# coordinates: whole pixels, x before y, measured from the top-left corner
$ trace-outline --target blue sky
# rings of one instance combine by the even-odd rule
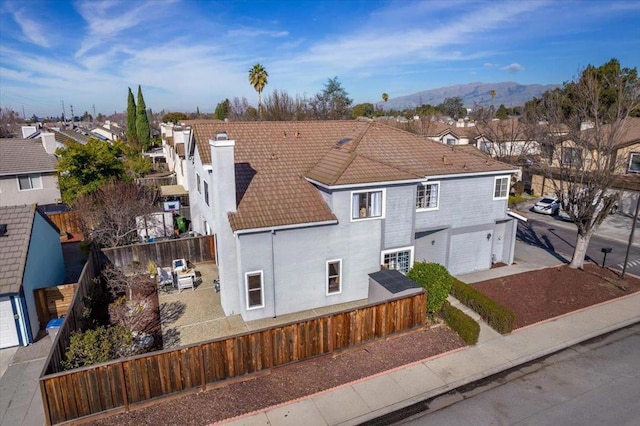
[[[380,101],[382,91],[392,98],[434,88],[464,83],[513,81],[524,84],[556,84],[572,79],[586,64],[600,65],[615,56],[625,67],[637,67],[640,60],[640,1],[551,1],[537,0],[499,1],[293,1],[103,0],[0,1],[0,106],[33,116],[61,115],[63,100],[68,114],[72,104],[76,115],[93,110],[107,114],[126,109],[127,88],[141,85],[147,106],[154,110],[211,112],[223,98],[246,97],[253,106],[257,103],[256,94],[248,82],[248,69],[260,62],[270,74],[264,95],[275,89],[286,90],[289,94],[311,96],[322,90],[327,79],[336,76],[356,103]]]

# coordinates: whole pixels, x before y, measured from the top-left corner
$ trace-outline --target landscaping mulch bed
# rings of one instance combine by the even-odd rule
[[[217,389],[159,402],[156,405],[90,422],[99,425],[163,425],[167,424],[202,425],[236,416],[306,396],[391,369],[465,346],[464,342],[446,326],[436,326],[397,336],[393,336],[332,355],[319,357],[306,361],[273,369],[270,374],[256,375],[253,379],[234,383]]]
[[[270,373],[254,376],[248,380],[234,383],[215,389],[172,399],[159,400],[155,405],[91,422],[100,425],[159,425],[170,424],[203,425],[237,416],[303,397],[464,346],[462,340],[447,327],[442,325],[376,341],[329,356],[320,357],[299,363],[273,369]],[[512,309],[516,317],[516,328],[525,326],[615,298],[640,291],[640,279],[628,276],[623,281],[616,272],[587,263],[584,270],[576,270],[564,266],[545,269],[477,283],[474,287]]]
[[[513,310],[516,318],[515,328],[519,328],[552,318],[609,300],[640,291],[640,279],[627,275],[624,280],[620,278],[620,273],[606,268],[601,268],[593,264],[585,264],[584,270],[573,269],[566,266],[554,267],[490,280],[474,284],[473,287]]]

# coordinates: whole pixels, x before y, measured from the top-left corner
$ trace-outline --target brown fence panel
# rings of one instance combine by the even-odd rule
[[[72,300],[78,284],[67,284],[34,290],[34,295],[38,317],[40,324],[40,328],[44,329],[50,319],[65,316],[71,305]]]
[[[213,235],[174,239],[149,243],[136,244],[102,250],[112,264],[119,268],[126,267],[133,262],[137,262],[145,268],[150,260],[160,266],[170,266],[173,259],[179,259],[183,258],[192,262],[200,262],[215,261],[215,238]]]
[[[129,404],[141,403],[148,400],[201,387],[205,388],[207,384],[253,373],[353,346],[369,340],[423,325],[426,319],[426,297],[425,292],[402,298],[275,327],[218,339],[178,349],[161,351],[103,364],[41,377],[40,382],[47,423],[59,423],[113,409],[129,410]],[[49,365],[46,373],[52,373],[58,370]],[[50,365],[57,356],[52,353],[48,361]]]
[[[77,233],[81,232],[81,229],[79,217],[75,211],[65,211],[67,212],[51,213],[46,216],[62,231],[72,233]]]

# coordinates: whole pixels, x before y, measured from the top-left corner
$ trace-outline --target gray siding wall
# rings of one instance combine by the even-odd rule
[[[415,209],[416,188],[412,185],[405,185],[401,186],[388,187],[386,191],[386,213],[384,221],[384,238],[382,242],[382,249],[389,249],[413,245],[413,228]]]
[[[187,176],[189,188],[189,201],[191,210],[192,230],[201,234],[206,234],[203,220],[206,220],[213,231],[215,228],[215,223],[212,206],[213,205],[211,193],[209,199],[209,206],[205,203],[204,192],[204,182],[208,182],[210,193],[212,189],[212,184],[211,173],[207,170],[205,170],[200,158],[197,148],[193,160],[187,160]],[[196,172],[200,177],[201,181],[200,192],[197,191]]]
[[[447,179],[440,179],[440,194],[438,210],[420,212],[416,212],[415,228],[419,230],[450,226],[454,228],[468,226],[491,223],[498,219],[504,218],[508,200],[493,200],[494,182],[494,176],[482,176],[478,177]]]
[[[446,267],[447,263],[447,255],[449,251],[449,233],[447,228],[439,230],[416,232],[415,237],[415,249],[414,262],[431,262],[440,264]]]
[[[20,205],[43,204],[51,204],[60,202],[61,195],[58,186],[57,174],[41,174],[42,189],[25,190],[21,191],[19,188],[17,175],[0,177],[0,207]]]
[[[238,302],[243,318],[249,320],[276,316],[294,312],[368,298],[369,279],[368,274],[379,270],[380,244],[382,232],[382,220],[372,220],[351,222],[351,204],[350,191],[340,191],[332,193],[333,210],[339,221],[339,224],[287,230],[277,230],[273,235],[269,232],[240,235],[238,239],[239,258],[238,288],[242,288]],[[263,281],[265,297],[265,308],[246,310],[246,296],[245,273],[263,270]],[[326,296],[326,260],[342,259],[342,293]],[[274,310],[274,277],[275,279],[275,313]],[[272,268],[272,252],[274,269]],[[271,246],[273,237],[273,251]]]

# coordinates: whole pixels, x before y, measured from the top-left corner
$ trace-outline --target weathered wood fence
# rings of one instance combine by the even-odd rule
[[[205,236],[173,239],[149,243],[137,244],[107,249],[103,249],[103,252],[111,262],[118,267],[127,267],[133,262],[139,262],[144,268],[150,260],[160,266],[170,266],[173,259],[185,259],[192,262],[203,262],[215,260],[215,239],[213,235]]]
[[[83,312],[86,306],[85,299],[88,295],[92,294],[95,286],[94,278],[99,276],[102,264],[99,252],[92,252],[89,257],[78,280],[76,291],[67,310],[65,318],[62,325],[58,331],[48,358],[44,368],[43,375],[60,371],[61,361],[64,360],[64,355],[69,344],[71,333],[77,330],[82,330]]]
[[[34,296],[36,304],[36,310],[40,324],[40,328],[44,329],[50,319],[66,316],[76,290],[77,284],[62,285],[34,290]]]
[[[206,389],[208,384],[253,373],[346,348],[374,339],[424,325],[426,317],[426,297],[425,292],[370,305],[353,310],[320,316],[299,322],[213,340],[177,349],[161,351],[60,373],[47,375],[39,379],[47,424],[54,424],[88,416],[109,410],[113,413],[128,411],[131,407],[151,399],[181,392],[192,392]]]
[[[80,219],[75,211],[64,211],[66,212],[52,213],[46,215],[61,231],[72,233],[76,233],[81,232]]]

